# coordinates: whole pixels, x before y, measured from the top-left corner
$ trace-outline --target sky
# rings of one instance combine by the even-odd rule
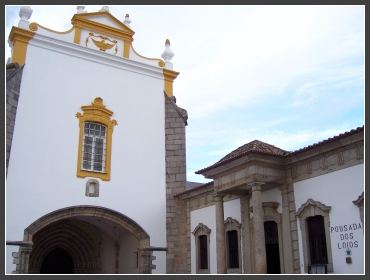
[[[165,40],[169,39],[171,43],[173,70],[180,73],[173,83],[173,91],[178,106],[188,111],[188,124],[186,128],[187,181],[204,183],[212,181],[194,173],[213,164],[235,149],[254,140],[259,140],[288,151],[294,151],[364,125],[365,94],[364,89],[365,5],[281,5],[234,5],[212,6],[200,5],[152,6],[114,5],[109,7],[110,13],[122,22],[129,13],[131,29],[135,31],[133,44],[134,50],[145,57],[160,58],[165,48]],[[34,6],[30,21],[56,31],[68,31],[72,26],[70,20],[77,11],[76,6]],[[5,62],[12,55],[7,41],[12,26],[18,26],[20,6],[6,6]],[[84,10],[97,13],[103,6],[87,5]]]

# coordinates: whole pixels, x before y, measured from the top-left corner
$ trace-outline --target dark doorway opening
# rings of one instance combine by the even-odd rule
[[[44,258],[41,266],[40,273],[41,274],[73,274],[74,266],[73,260],[69,253],[65,250],[59,247],[50,251]]]
[[[281,273],[280,266],[280,258],[279,249],[278,232],[277,223],[273,221],[269,221],[264,223],[265,235],[266,254],[267,270],[267,274],[279,274]]]

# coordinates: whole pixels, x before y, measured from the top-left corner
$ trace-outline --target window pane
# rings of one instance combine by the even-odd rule
[[[89,137],[85,136],[85,146],[88,145],[92,145],[93,138],[91,137]]]
[[[89,161],[85,161],[84,159],[83,164],[83,168],[86,169],[91,169],[91,162]]]
[[[106,127],[98,123],[90,122],[84,122],[84,134],[85,132],[83,147],[83,159],[82,168],[85,169],[99,172],[103,172],[105,167],[105,143]]]
[[[229,249],[229,268],[239,268],[238,249],[238,237],[236,229],[231,231],[228,231],[227,233]]]
[[[94,171],[102,171],[102,164],[98,162],[94,162]]]
[[[202,235],[198,237],[199,245],[199,255],[200,265],[200,269],[208,269],[208,254],[207,241],[207,237],[206,235]]]
[[[323,216],[318,215],[311,217],[307,218],[308,233],[309,241],[309,248],[310,252],[311,264],[328,264],[327,256],[327,252],[325,232],[324,221]]]

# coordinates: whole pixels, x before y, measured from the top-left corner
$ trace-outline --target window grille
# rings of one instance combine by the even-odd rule
[[[308,232],[309,238],[310,256],[311,264],[328,264],[327,250],[324,224],[324,220],[323,216],[318,215],[316,216],[308,217],[307,220]]]
[[[84,122],[84,133],[83,148],[82,169],[97,172],[105,172],[106,145],[106,126],[98,123],[90,122]]]

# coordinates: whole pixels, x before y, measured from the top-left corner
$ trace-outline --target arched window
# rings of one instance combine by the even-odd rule
[[[229,217],[224,221],[226,249],[227,273],[242,273],[241,268],[241,233],[240,228],[241,230],[241,224],[235,219]]]
[[[199,225],[195,228],[193,232],[192,232],[195,238],[196,262],[196,273],[199,274],[208,274],[210,273],[210,269],[209,260],[210,260],[209,255],[210,233],[211,231],[208,227],[201,223],[199,223]]]
[[[305,272],[308,272],[308,265],[325,264],[328,272],[333,272],[333,264],[331,248],[331,243],[329,227],[330,221],[329,213],[332,207],[323,204],[320,202],[309,199],[301,206],[296,213],[296,215],[299,219],[300,228],[301,228],[304,263],[304,268]]]

